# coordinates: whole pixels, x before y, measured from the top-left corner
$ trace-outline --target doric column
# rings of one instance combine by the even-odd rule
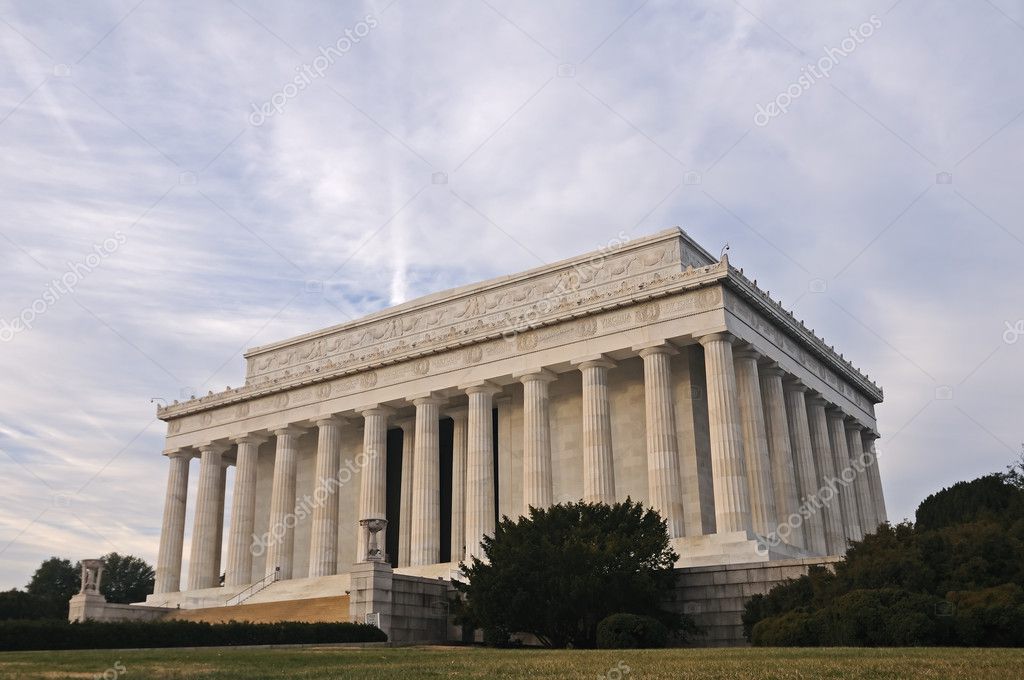
[[[220,474],[218,482],[218,502],[216,518],[216,529],[214,553],[214,573],[216,577],[217,585],[220,585],[221,567],[223,552],[226,496],[227,469],[230,463],[222,458],[221,465]]]
[[[771,472],[771,463],[758,368],[759,353],[750,348],[743,348],[734,352],[736,380],[739,400],[739,409],[747,467],[750,506],[754,530],[763,537],[776,533],[778,526]]]
[[[836,474],[842,481],[839,495],[844,523],[844,531],[847,541],[860,541],[864,537],[860,524],[855,483],[855,470],[851,467],[844,422],[845,414],[838,408],[834,408],[827,411],[829,437],[831,446]]]
[[[465,549],[465,491],[467,475],[467,458],[468,434],[467,430],[468,410],[465,406],[447,410],[445,414],[453,419],[453,443],[452,450],[453,454],[452,471],[452,497],[450,543],[450,561],[458,563],[464,559]]]
[[[369,519],[387,519],[386,496],[387,433],[388,419],[394,410],[384,406],[375,405],[358,410],[364,419],[364,428],[362,468],[360,472],[360,489],[358,521]],[[357,562],[366,561],[369,531],[361,525],[358,531]],[[386,545],[386,533],[379,537],[381,544]]]
[[[523,512],[527,513],[530,506],[542,509],[551,506],[553,502],[553,491],[549,404],[549,383],[557,378],[556,374],[545,369],[536,370],[514,375],[524,384],[524,441],[523,464]]]
[[[717,533],[723,533],[752,530],[747,474],[737,392],[735,368],[732,347],[734,337],[727,333],[716,333],[699,338],[705,350],[705,357],[714,495]]]
[[[297,519],[295,513],[298,440],[302,430],[291,426],[275,430],[276,446],[268,530],[268,542],[266,562],[266,574],[272,574],[279,568],[278,577],[283,580],[292,578],[294,539],[294,529]]]
[[[433,395],[416,398],[413,402],[416,408],[415,452],[411,547],[411,566],[437,564],[440,560],[440,511],[439,426],[440,406],[444,400]]]
[[[864,444],[866,453],[870,453],[872,457],[872,462],[869,468],[869,484],[874,502],[875,518],[879,526],[888,521],[887,512],[882,484],[880,476],[880,470],[877,450],[875,443],[879,437],[871,431],[864,430]]]
[[[341,420],[335,417],[329,417],[316,421],[318,436],[313,495],[314,503],[311,527],[308,576],[313,577],[333,575],[337,573],[338,563],[338,532],[339,500],[336,494],[339,487]]]
[[[807,547],[801,522],[793,521],[799,518],[799,496],[782,379],[785,373],[776,363],[760,366],[760,376],[769,454],[771,461],[772,479],[776,508],[776,517],[779,524],[778,537],[785,542],[799,548]]]
[[[678,443],[675,419],[671,365],[671,357],[679,351],[667,344],[662,344],[644,348],[639,351],[644,363],[646,436],[648,479],[648,504],[657,511],[666,522],[669,538],[684,536],[684,524]]]
[[[801,507],[805,509],[803,521],[805,544],[806,549],[817,555],[826,555],[828,551],[824,526],[824,518],[818,505],[817,493],[819,485],[808,421],[805,395],[807,388],[796,379],[784,380],[786,406]]]
[[[400,496],[398,565],[402,567],[409,566],[411,561],[412,512],[413,498],[413,483],[415,450],[414,446],[415,436],[415,419],[407,419],[397,423],[403,432],[402,445],[402,462]]]
[[[258,448],[267,438],[247,435],[234,439],[237,446],[236,467],[225,577],[225,586],[237,586],[252,583],[253,536],[255,523],[255,514]]]
[[[188,487],[189,463],[194,454],[179,449],[167,452],[169,468],[154,588],[154,594],[178,592],[180,588],[181,571]]]
[[[465,534],[466,560],[476,557],[483,559],[484,555],[481,545],[484,536],[493,536],[495,529],[494,452],[493,437],[493,395],[500,391],[499,387],[486,381],[464,387],[469,399],[466,484],[465,491]]]
[[[613,504],[616,500],[614,473],[614,463],[611,438],[611,418],[607,384],[608,370],[616,364],[605,356],[599,356],[572,362],[580,369],[582,376],[582,400],[583,404],[582,423],[583,445],[583,500],[587,502]]]
[[[818,484],[820,492],[820,499],[824,505],[822,509],[827,549],[827,555],[844,555],[847,548],[841,502],[838,496],[840,483],[836,475],[827,425],[826,407],[830,404],[817,394],[806,400],[808,408],[808,421],[815,461],[818,473]]]
[[[847,444],[852,467],[856,473],[854,484],[857,496],[858,516],[863,535],[873,534],[878,525],[875,516],[873,501],[868,477],[869,473],[865,463],[862,434],[863,427],[852,418],[848,418],[845,422],[846,428]]]
[[[189,590],[193,590],[217,587],[219,583],[215,553],[216,549],[218,509],[223,500],[220,496],[223,490],[221,482],[223,446],[209,444],[200,447],[201,457],[196,509],[195,513],[189,573]]]

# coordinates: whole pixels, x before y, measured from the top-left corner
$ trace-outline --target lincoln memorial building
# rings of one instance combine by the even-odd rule
[[[249,350],[244,386],[159,408],[158,417],[166,422],[167,486],[152,606],[187,609],[352,595],[353,617],[380,613],[382,592],[400,582],[425,587],[459,578],[459,562],[481,554],[480,543],[503,516],[515,518],[532,508],[581,500],[608,503],[632,498],[656,509],[665,518],[681,571],[689,573],[754,565],[827,563],[887,519],[877,461],[875,409],[883,390],[723,257],[714,257],[678,228],[645,237],[615,241],[591,253],[509,276],[432,294],[347,323]],[[397,598],[390,615],[401,617]]]

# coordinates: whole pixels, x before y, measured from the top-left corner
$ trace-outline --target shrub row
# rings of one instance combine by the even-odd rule
[[[653,617],[636,615],[627,613],[621,613],[608,616],[599,623],[597,629],[597,647],[605,649],[615,649],[660,648],[666,647],[668,643],[669,632],[665,625]]]
[[[289,622],[259,624],[238,622],[219,624],[183,621],[141,622],[99,622],[69,623],[65,621],[12,621],[0,621],[0,651],[82,649],[111,649],[290,644],[385,642],[387,635],[375,626],[357,623],[311,623]]]

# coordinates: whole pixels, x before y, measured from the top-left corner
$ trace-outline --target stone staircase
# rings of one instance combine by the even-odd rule
[[[246,621],[254,623],[269,623],[285,621],[314,622],[340,622],[350,620],[349,596],[339,596],[240,604],[241,605],[175,610],[169,613],[164,620],[200,621],[210,623],[223,623],[231,621]]]

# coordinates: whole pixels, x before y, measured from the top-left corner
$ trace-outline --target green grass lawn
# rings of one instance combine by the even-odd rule
[[[416,680],[422,678],[577,678],[618,680],[712,678],[727,680],[782,678],[802,679],[843,678],[956,680],[960,678],[1019,679],[1024,673],[1024,650],[938,649],[787,649],[591,651],[503,650],[446,647],[345,649],[316,646],[312,648],[212,648],[201,650],[119,650],[0,653],[0,678],[98,678],[124,680],[214,678],[218,679],[295,678],[311,679],[342,678]]]

